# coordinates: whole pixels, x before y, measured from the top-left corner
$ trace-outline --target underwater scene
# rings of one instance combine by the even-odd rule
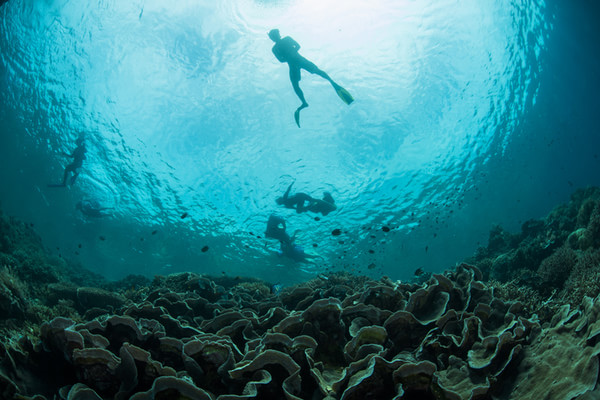
[[[43,400],[173,399],[404,400],[600,400],[600,3],[589,0],[344,0],[181,0],[170,2],[151,0],[0,0],[0,351],[0,399]]]

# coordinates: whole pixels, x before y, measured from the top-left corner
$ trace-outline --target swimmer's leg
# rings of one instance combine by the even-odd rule
[[[64,172],[62,184],[64,186],[66,186],[67,180],[70,172],[74,172],[75,170],[75,169],[72,164],[70,164],[66,166]]]
[[[299,128],[300,126],[300,111],[309,106],[299,85],[300,77],[300,68],[294,68],[290,66],[290,80],[292,84],[294,91],[302,103],[296,110],[294,113],[294,118],[296,123]]]
[[[308,68],[306,70],[314,74],[316,74],[329,81],[340,98],[344,102],[349,105],[355,100],[350,93],[344,88],[335,82],[327,73],[320,69],[315,65],[311,63],[313,65],[307,65]]]
[[[72,186],[77,178],[79,174],[79,172],[80,171],[76,170],[75,171],[72,177],[71,176],[70,185]]]

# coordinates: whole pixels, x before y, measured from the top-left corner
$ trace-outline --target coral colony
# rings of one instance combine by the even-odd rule
[[[418,282],[394,282],[384,277],[379,280],[345,274],[332,274],[274,292],[270,283],[238,277],[211,277],[188,273],[157,277],[152,281],[135,275],[118,282],[108,282],[78,266],[48,255],[30,226],[10,218],[1,218],[0,255],[3,268],[0,274],[0,394],[2,398],[37,399],[364,399],[550,399],[597,398],[600,298],[600,188],[576,191],[569,203],[558,207],[544,219],[527,221],[519,234],[510,234],[497,227],[490,234],[489,246],[480,249],[472,259],[441,274],[420,274]]]

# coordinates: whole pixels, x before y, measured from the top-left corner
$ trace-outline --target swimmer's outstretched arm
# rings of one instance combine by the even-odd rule
[[[288,187],[286,191],[283,196],[284,201],[288,199],[289,194],[294,183],[294,180]]]

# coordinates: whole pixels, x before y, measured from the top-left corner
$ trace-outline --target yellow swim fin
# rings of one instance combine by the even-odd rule
[[[347,105],[351,104],[354,100],[354,99],[350,93],[344,88],[340,86],[335,89],[337,94],[343,102],[344,101]]]

